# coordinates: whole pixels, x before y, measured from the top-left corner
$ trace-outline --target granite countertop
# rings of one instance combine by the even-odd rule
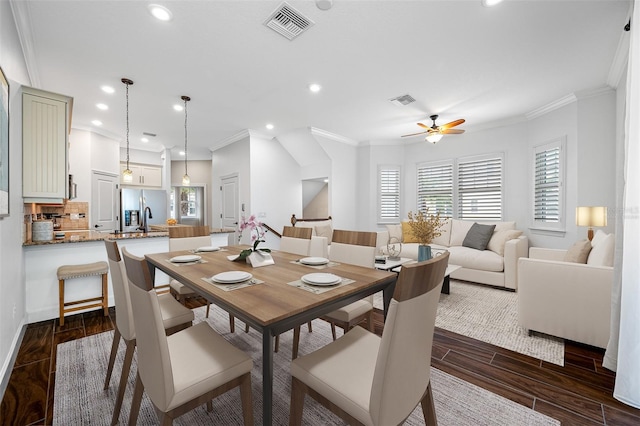
[[[114,239],[118,240],[127,239],[136,239],[160,237],[167,237],[169,232],[150,232],[146,233],[140,232],[127,232],[116,234],[103,233],[86,229],[85,231],[63,231],[65,234],[64,238],[60,239],[55,239],[48,241],[36,241],[36,242],[29,240],[23,243],[23,246],[36,246],[57,244],[86,242],[97,241],[101,241],[105,239]]]
[[[164,232],[168,232],[169,227],[181,227],[188,226],[190,225],[185,225],[177,224],[175,225],[150,225],[150,230],[153,231]],[[210,233],[212,234],[227,233],[232,233],[236,231],[232,229],[214,228],[210,228]]]
[[[139,232],[124,232],[116,234],[107,233],[103,233],[91,230],[75,231],[61,231],[65,233],[64,238],[47,241],[35,241],[27,240],[22,246],[37,246],[57,244],[101,241],[105,239],[113,239],[117,240],[130,239],[136,239],[162,237],[168,237],[168,226],[160,225],[151,225],[151,231],[147,233]],[[226,233],[230,233],[234,232],[233,230],[217,228],[211,228],[211,234]]]

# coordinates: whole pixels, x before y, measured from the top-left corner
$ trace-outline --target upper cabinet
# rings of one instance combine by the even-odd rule
[[[22,87],[23,113],[23,197],[25,202],[46,203],[62,203],[69,195],[68,166],[68,137],[70,129],[73,98],[66,96],[27,87]]]
[[[129,164],[129,168],[133,174],[133,181],[129,183],[122,182],[122,173],[126,168],[126,163],[121,163],[120,168],[121,184],[132,186],[157,187],[162,187],[162,167],[143,165]]]

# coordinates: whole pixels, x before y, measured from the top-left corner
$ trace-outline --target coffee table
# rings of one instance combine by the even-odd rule
[[[448,264],[445,274],[443,283],[441,291],[442,294],[450,294],[450,274],[461,268],[462,267],[458,265]],[[401,269],[403,264],[412,263],[416,263],[416,261],[410,258],[409,261],[402,262],[401,264],[385,270],[389,270],[394,272],[399,273]],[[384,263],[379,265],[384,266]],[[376,264],[376,268],[379,266]]]
[[[413,259],[409,258],[400,258],[396,260],[390,260],[387,256],[386,258],[386,262],[384,263],[375,263],[375,268],[381,270],[390,271],[400,266],[405,263],[410,262],[415,262]]]

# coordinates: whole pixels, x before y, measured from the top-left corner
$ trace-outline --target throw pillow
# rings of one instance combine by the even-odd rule
[[[445,246],[449,246],[450,242],[451,227],[452,221],[451,219],[445,219],[444,224],[440,227],[439,231],[441,235],[433,239],[433,243],[438,245]]]
[[[593,247],[587,258],[586,263],[595,266],[606,266],[611,267],[613,266],[614,258],[615,242],[613,234],[605,234],[606,236],[598,241],[594,246],[591,240]]]
[[[609,234],[607,234],[603,231],[599,229],[595,232],[594,238],[591,241],[592,247],[594,247],[604,240]]]
[[[566,262],[580,263],[584,264],[587,263],[587,259],[592,248],[590,240],[583,240],[577,242],[567,251],[563,260]]]
[[[401,223],[402,229],[402,242],[405,243],[419,243],[418,239],[416,238],[412,232],[411,227],[409,223],[404,221]]]
[[[389,235],[389,239],[394,238],[396,242],[397,241],[402,242],[403,232],[402,225],[400,224],[388,224],[386,225]]]
[[[474,222],[456,219],[452,219],[450,241],[450,246],[462,246],[463,241]]]
[[[485,225],[474,223],[469,230],[463,241],[462,246],[472,248],[479,250],[485,250],[493,234],[496,225]]]
[[[320,237],[326,237],[329,243],[332,239],[332,226],[328,224],[324,225],[316,225],[315,228],[316,235]]]
[[[504,254],[504,248],[507,241],[518,238],[522,233],[522,231],[516,230],[499,230],[494,232],[488,244],[487,245],[487,249],[496,253],[501,256],[505,255]]]

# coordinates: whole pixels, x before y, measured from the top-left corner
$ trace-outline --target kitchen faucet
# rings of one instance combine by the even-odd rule
[[[153,218],[151,209],[147,206],[143,211],[142,220],[143,218],[142,223],[140,227],[138,229],[143,231],[145,233],[149,233],[148,220],[149,219]],[[149,213],[147,220],[147,209]]]

